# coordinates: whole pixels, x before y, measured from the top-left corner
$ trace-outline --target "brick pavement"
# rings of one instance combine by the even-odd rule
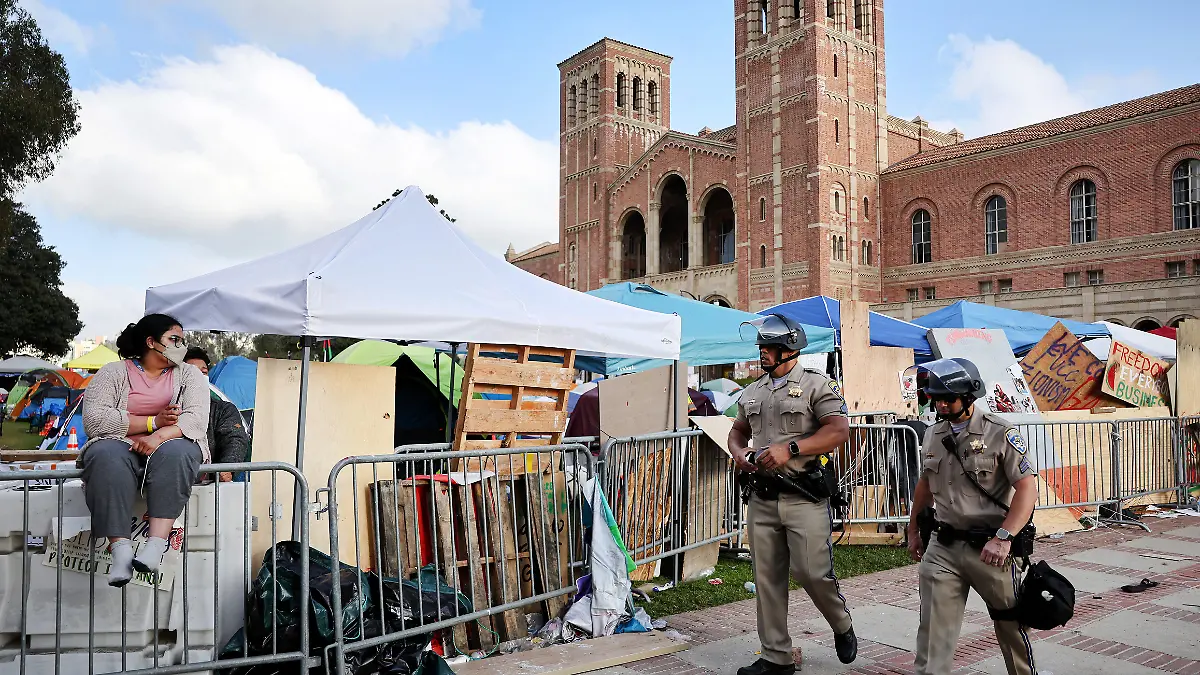
[[[1188,630],[1200,625],[1200,591],[1200,555],[1192,555],[1175,571],[1145,571],[1065,558],[1088,550],[1099,556],[1111,549],[1141,554],[1152,551],[1127,545],[1132,541],[1153,536],[1200,547],[1200,518],[1185,517],[1171,520],[1148,519],[1153,535],[1135,527],[1112,527],[1038,540],[1036,559],[1045,559],[1071,579],[1073,571],[1098,579],[1118,577],[1132,584],[1146,577],[1160,585],[1135,595],[1114,588],[1097,592],[1077,588],[1076,614],[1066,627],[1049,631],[1030,631],[1038,668],[1044,674],[1092,673],[1200,675],[1200,630]],[[628,664],[619,673],[698,675],[730,675],[756,657],[754,600],[745,601],[668,617],[669,626],[690,637],[692,649],[674,655]],[[859,660],[848,668],[836,663],[831,635],[803,591],[791,592],[789,623],[794,641],[806,641],[804,673],[849,673],[857,675],[903,675],[913,673],[913,646],[887,645],[859,636]],[[910,566],[844,580],[841,587],[857,623],[863,626],[867,614],[879,614],[887,605],[909,616],[918,609],[916,568]],[[960,637],[955,657],[955,675],[979,675],[1005,672],[988,615],[968,607],[964,620],[985,628]],[[723,666],[714,666],[710,654],[721,654]],[[1157,560],[1144,558],[1149,566]]]

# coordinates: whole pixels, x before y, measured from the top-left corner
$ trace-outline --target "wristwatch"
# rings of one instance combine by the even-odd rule
[[[996,538],[1002,541],[1008,541],[1012,539],[1012,534],[1002,527],[997,530],[996,534]]]
[[[796,441],[792,440],[789,444],[790,455],[793,457],[797,457],[800,456],[800,450]]]

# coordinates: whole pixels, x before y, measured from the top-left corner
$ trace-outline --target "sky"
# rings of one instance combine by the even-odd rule
[[[64,289],[79,305],[84,337],[111,336],[143,313],[145,288],[171,283],[300,244],[355,221],[395,190],[412,184],[436,196],[466,234],[500,256],[511,242],[518,251],[557,238],[558,63],[604,36],[672,55],[672,127],[688,133],[734,124],[733,0],[610,0],[592,3],[498,0],[18,0],[38,21],[49,44],[64,55],[80,105],[81,132],[69,144],[50,179],[26,187],[18,197],[41,223],[44,239],[65,257]],[[941,131],[957,127],[969,138],[1195,83],[1194,27],[1200,20],[1200,3],[1184,0],[1011,0],[1000,2],[949,0],[886,0],[887,113],[908,119],[920,115]]]

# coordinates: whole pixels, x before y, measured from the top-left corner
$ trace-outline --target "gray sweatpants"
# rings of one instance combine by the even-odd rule
[[[166,441],[148,457],[133,452],[129,444],[119,440],[100,440],[89,446],[81,458],[86,502],[91,514],[93,536],[129,538],[135,524],[132,511],[137,495],[144,490],[149,517],[174,520],[182,513],[196,479],[203,456],[200,447],[191,440],[180,438]]]

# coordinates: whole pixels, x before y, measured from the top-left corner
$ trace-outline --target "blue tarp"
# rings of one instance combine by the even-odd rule
[[[725,364],[758,360],[758,349],[753,340],[744,338],[740,329],[742,322],[756,320],[757,315],[690,299],[682,296],[662,292],[644,284],[624,282],[605,286],[587,293],[611,301],[661,313],[679,315],[682,323],[682,341],[680,359],[690,366]],[[665,359],[577,357],[576,368],[608,375],[632,373],[669,364]],[[820,353],[833,351],[835,347],[835,335],[832,329],[805,325],[808,343],[804,353]]]
[[[930,328],[974,328],[1003,330],[1015,354],[1024,355],[1058,322],[1062,322],[1067,329],[1080,338],[1095,337],[1106,337],[1111,333],[1103,324],[1092,324],[1046,316],[1039,314],[966,301],[959,301],[949,306],[914,320],[916,324]]]
[[[869,315],[869,325],[870,345],[877,346],[912,348],[916,355],[931,355],[931,349],[927,339],[927,328],[872,311]],[[840,302],[825,296],[815,296],[782,304],[760,311],[762,315],[777,313],[804,324],[819,326],[837,330],[838,345],[841,345],[840,326]]]
[[[255,394],[257,370],[256,362],[241,356],[232,356],[224,359],[211,369],[209,373],[209,381],[216,386],[236,405],[239,410],[252,410],[255,406]]]

